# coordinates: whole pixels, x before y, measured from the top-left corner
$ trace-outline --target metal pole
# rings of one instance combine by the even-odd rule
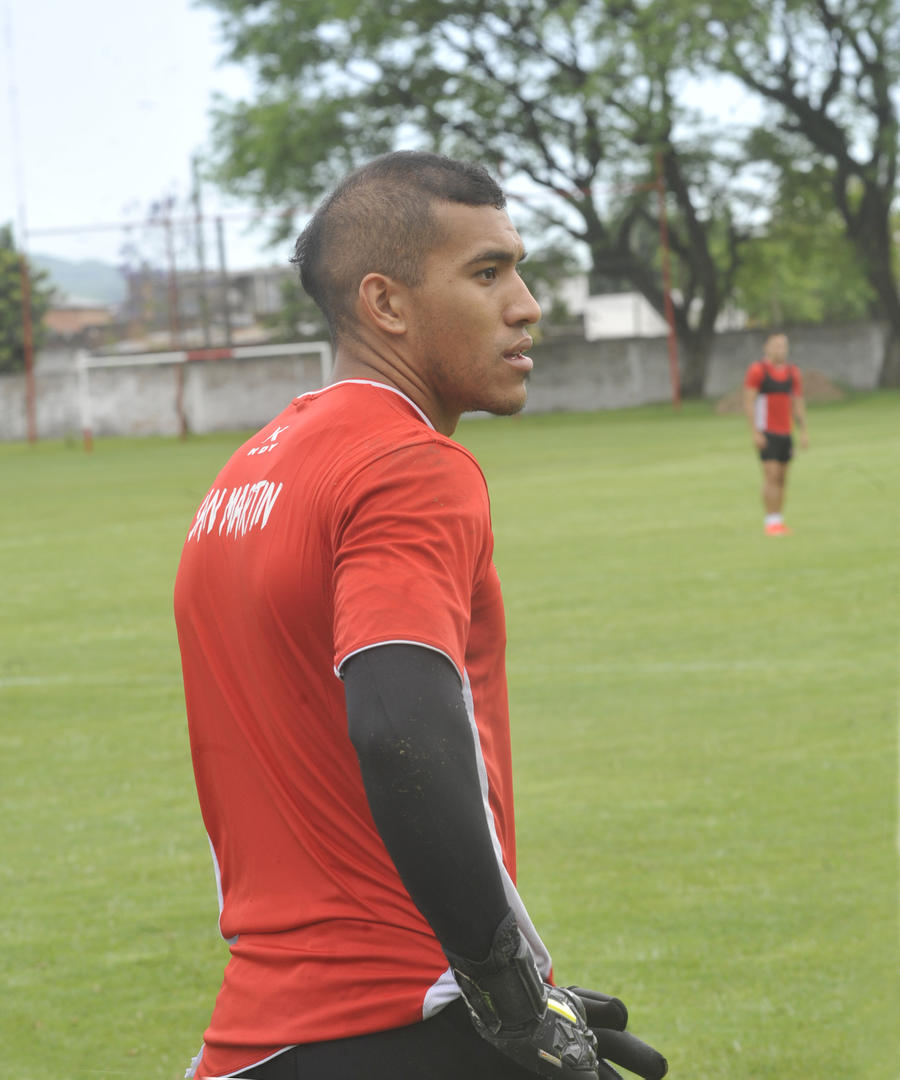
[[[24,358],[26,421],[28,442],[33,443],[37,441],[35,380],[34,373],[34,340],[31,301],[31,284],[27,258],[23,252],[19,257],[22,298],[22,329]]]
[[[198,159],[196,155],[192,158],[193,198],[195,213],[195,241],[198,264],[199,288],[199,303],[204,345],[208,349],[211,345],[211,334],[209,304],[207,289],[205,258],[204,229],[204,220],[202,210],[202,201]]]
[[[4,9],[4,37],[8,76],[7,88],[11,134],[11,143],[14,185],[16,197],[20,254],[20,267],[22,312],[21,313],[24,359],[26,424],[28,442],[33,443],[37,440],[36,417],[36,398],[34,374],[34,337],[31,306],[31,283],[27,257],[27,241],[28,237],[24,169],[18,99],[18,89],[15,67],[15,46],[11,4],[7,3]]]
[[[177,274],[173,233],[173,224],[171,218],[167,216],[163,222],[165,230],[168,267],[168,307],[170,344],[173,349],[178,349],[180,333],[179,329],[178,294]]]
[[[232,332],[228,277],[227,268],[223,217],[217,216],[216,225],[219,265],[220,285],[222,297],[222,305],[225,328],[225,341],[227,348],[232,346]]]
[[[184,441],[187,437],[188,431],[188,427],[184,401],[185,393],[185,362],[176,363],[175,369],[176,377],[176,387],[175,402],[179,428],[179,438]]]
[[[76,359],[77,386],[84,450],[90,453],[93,449],[93,429],[90,396],[88,368],[88,353],[84,350],[79,350]]]
[[[668,351],[673,404],[676,409],[680,408],[681,402],[677,337],[671,293],[671,284],[669,258],[669,241],[667,213],[666,209],[662,151],[656,151],[657,188],[659,209],[659,225],[661,249],[661,263],[665,317],[668,324]]]

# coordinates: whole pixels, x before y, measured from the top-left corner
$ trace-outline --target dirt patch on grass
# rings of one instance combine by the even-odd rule
[[[803,385],[803,396],[806,401],[812,403],[830,402],[844,399],[847,395],[845,391],[822,372],[814,369],[802,371]],[[742,388],[738,388],[721,397],[714,408],[717,414],[739,414],[743,412],[743,393]]]

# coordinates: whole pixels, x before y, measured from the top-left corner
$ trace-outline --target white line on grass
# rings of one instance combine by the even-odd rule
[[[900,686],[898,686],[897,699],[897,812],[897,870],[899,876],[900,874]],[[898,935],[900,935],[900,902],[897,902]],[[900,671],[900,650],[898,650],[898,671]],[[898,1074],[898,1080],[900,1080],[900,1074]]]
[[[817,672],[821,671],[821,662],[812,660],[805,664],[792,657],[780,663],[775,659],[768,657],[755,660],[738,660],[630,661],[626,659],[574,664],[557,663],[541,664],[512,662],[507,665],[510,674],[558,673],[562,672],[583,674],[600,673],[625,673],[641,675],[676,673],[731,672],[771,670],[781,668],[795,672],[806,670]],[[830,662],[828,666],[830,672],[838,669],[858,671],[858,663],[848,661]]]
[[[0,690],[18,688],[34,687],[38,688],[51,686],[76,684],[80,685],[125,686],[137,684],[145,685],[164,684],[168,685],[177,680],[177,676],[161,675],[148,676],[82,675],[60,674],[56,675],[31,675],[0,677]]]

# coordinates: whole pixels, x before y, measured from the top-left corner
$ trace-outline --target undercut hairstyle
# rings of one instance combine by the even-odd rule
[[[426,152],[403,151],[383,155],[349,174],[320,205],[298,239],[291,262],[298,267],[303,288],[324,313],[334,343],[343,335],[351,335],[355,324],[355,305],[360,282],[368,273],[379,273],[414,288],[422,282],[425,256],[446,238],[434,212],[434,204],[440,201],[504,209],[507,201],[500,187],[483,167]]]

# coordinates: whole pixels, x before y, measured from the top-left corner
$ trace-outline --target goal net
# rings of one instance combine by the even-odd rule
[[[100,356],[81,351],[76,360],[79,417],[86,450],[91,448],[95,435],[135,435],[200,433],[260,427],[282,410],[292,398],[326,384],[333,361],[329,342],[312,342]]]

